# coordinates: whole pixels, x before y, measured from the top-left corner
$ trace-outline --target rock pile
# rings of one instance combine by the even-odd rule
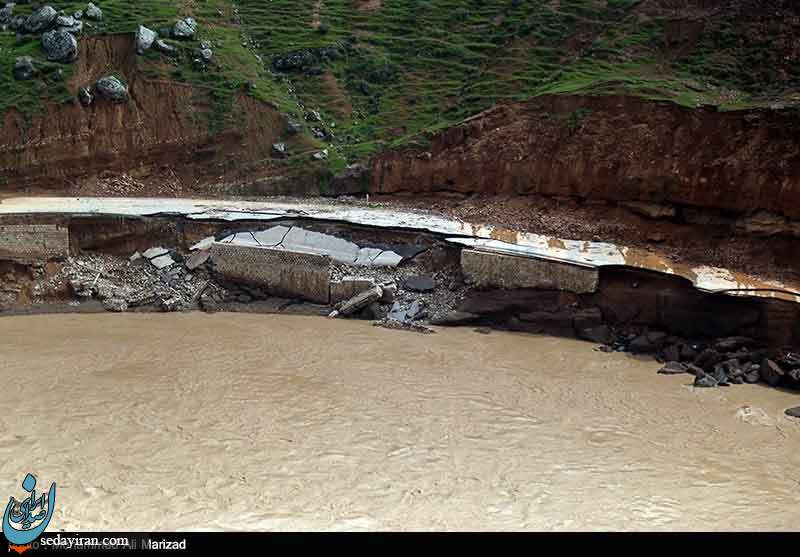
[[[157,38],[157,33],[154,31],[144,26],[139,25],[135,37],[137,54],[142,54],[151,47]]]
[[[628,351],[640,354],[653,354],[664,364],[658,373],[671,375],[687,373],[695,377],[694,383],[695,387],[714,387],[735,384],[764,382],[771,386],[780,386],[800,388],[800,355],[786,350],[769,350],[752,338],[741,336],[719,338],[715,340],[691,341],[656,331],[646,331],[639,334],[622,334],[606,351]]]

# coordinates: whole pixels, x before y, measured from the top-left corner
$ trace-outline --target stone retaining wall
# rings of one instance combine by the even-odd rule
[[[330,299],[331,263],[330,257],[262,247],[253,247],[215,242],[210,248],[212,260],[218,272],[231,279],[238,280],[262,286],[273,295],[292,298],[299,298],[322,304],[328,304]]]
[[[0,226],[0,258],[26,264],[50,260],[56,258],[69,256],[69,233],[66,227],[55,225],[42,225],[6,225]]]

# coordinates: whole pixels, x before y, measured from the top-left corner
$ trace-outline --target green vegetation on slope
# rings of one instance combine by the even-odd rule
[[[790,100],[790,93],[800,88],[800,61],[786,57],[779,36],[791,42],[799,10],[788,0],[777,0],[768,14],[753,0],[732,1],[726,11],[703,11],[703,3],[689,1],[685,14],[656,0],[199,0],[191,2],[99,0],[107,19],[89,32],[131,32],[141,23],[160,31],[182,16],[191,15],[199,21],[199,38],[212,40],[215,52],[213,67],[201,72],[192,65],[197,43],[174,42],[181,54],[172,58],[150,51],[139,64],[150,75],[211,87],[216,108],[209,124],[215,130],[236,121],[231,109],[233,93],[246,89],[256,97],[272,103],[291,118],[301,122],[307,110],[320,110],[325,124],[309,124],[332,134],[331,167],[344,168],[343,154],[350,163],[364,158],[382,147],[424,142],[431,134],[501,102],[522,101],[544,94],[627,94],[694,107],[704,104],[733,108]],[[64,99],[70,95],[52,65],[37,82],[14,82],[10,75],[15,55],[36,53],[37,40],[16,41],[10,33],[0,33],[0,85],[10,93],[0,100],[0,110],[12,105],[29,111],[43,98]],[[70,13],[86,4],[54,1],[52,5]],[[298,52],[302,62],[291,67],[274,63]]]

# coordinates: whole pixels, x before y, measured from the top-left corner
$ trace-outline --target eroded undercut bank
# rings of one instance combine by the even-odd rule
[[[600,350],[651,354],[665,363],[662,373],[691,373],[697,387],[761,381],[774,386],[800,387],[800,358],[792,351],[800,342],[800,295],[792,285],[747,282],[740,276],[725,276],[725,270],[668,268],[614,259],[614,253],[628,253],[622,248],[585,242],[572,249],[568,241],[543,242],[529,234],[510,242],[485,237],[482,229],[444,220],[415,225],[416,214],[394,215],[395,220],[376,211],[310,207],[254,210],[205,208],[203,212],[126,215],[73,213],[7,214],[0,224],[0,257],[3,271],[0,298],[1,313],[125,311],[136,312],[199,310],[307,314],[369,319],[379,326],[435,333],[435,326],[469,326],[482,333],[495,329],[578,338],[598,344]]]

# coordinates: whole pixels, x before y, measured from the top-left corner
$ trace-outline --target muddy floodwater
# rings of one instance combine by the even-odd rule
[[[37,476],[42,487],[56,481],[58,498],[50,530],[432,530],[600,530],[717,530],[798,529],[800,518],[800,425],[783,416],[784,408],[800,405],[800,395],[755,385],[703,390],[690,387],[690,376],[657,376],[658,363],[621,354],[601,354],[590,343],[510,333],[479,334],[469,329],[441,329],[434,336],[382,329],[365,322],[294,316],[189,313],[124,315],[49,315],[0,318],[0,467],[0,498],[21,494],[20,482],[28,471]]]

